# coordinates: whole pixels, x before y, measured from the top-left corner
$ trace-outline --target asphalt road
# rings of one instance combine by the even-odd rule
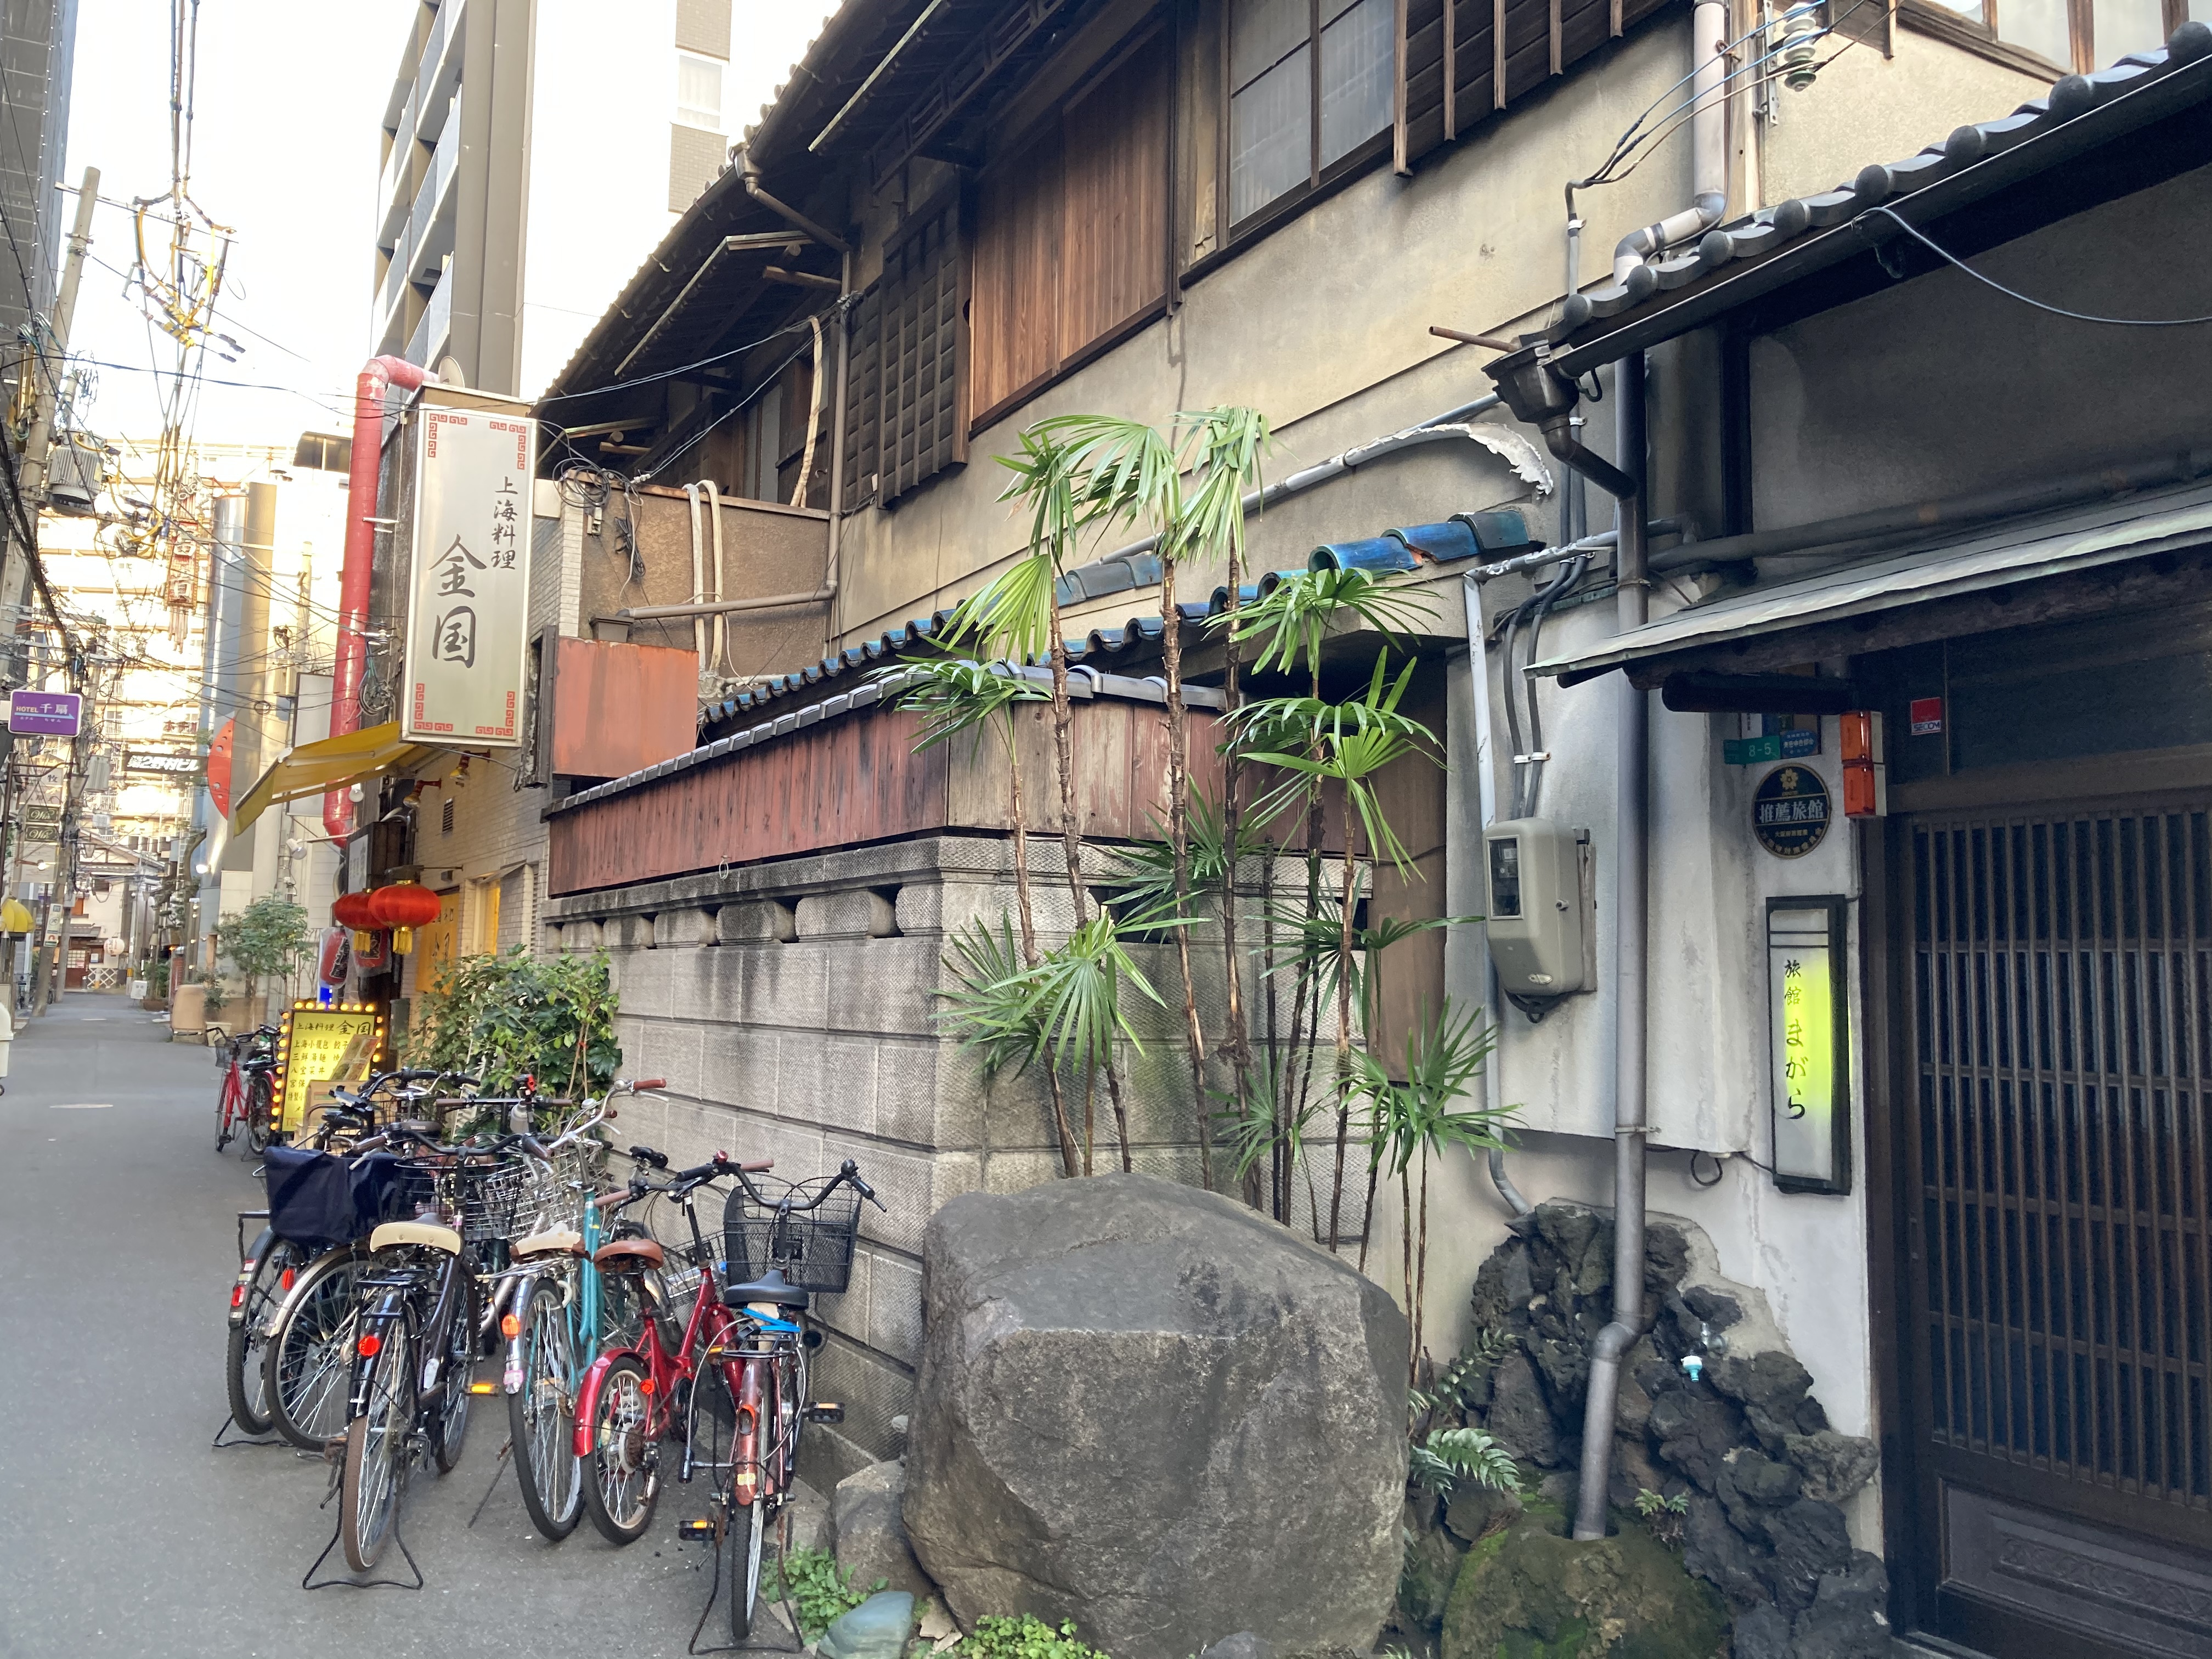
[[[527,1522],[512,1472],[498,1462],[507,1435],[502,1400],[478,1400],[463,1461],[451,1474],[419,1474],[409,1489],[401,1528],[428,1582],[424,1589],[301,1589],[301,1579],[336,1526],[325,1467],[283,1446],[210,1447],[226,1419],[223,1315],[236,1269],[235,1212],[263,1202],[252,1160],[213,1149],[216,1076],[208,1051],[167,1041],[167,1027],[118,996],[72,993],[51,1013],[19,1029],[0,1111],[0,1346],[9,1408],[0,1419],[0,1654],[9,1659],[407,1656],[682,1654],[707,1599],[711,1570],[703,1548],[678,1543],[679,1519],[699,1513],[705,1486],[665,1488],[653,1533],[625,1550],[605,1543],[585,1520],[565,1543],[547,1544]],[[702,1643],[727,1637],[719,1606]],[[467,1524],[489,1484],[495,1489],[478,1521]]]

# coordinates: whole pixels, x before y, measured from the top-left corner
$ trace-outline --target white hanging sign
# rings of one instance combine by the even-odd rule
[[[410,740],[466,748],[520,747],[526,653],[528,561],[535,453],[534,425],[526,416],[425,404],[420,410],[402,735]]]

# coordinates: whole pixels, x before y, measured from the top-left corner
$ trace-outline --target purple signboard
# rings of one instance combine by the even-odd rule
[[[8,715],[8,729],[17,734],[75,738],[80,730],[82,699],[76,693],[23,690],[11,691]]]

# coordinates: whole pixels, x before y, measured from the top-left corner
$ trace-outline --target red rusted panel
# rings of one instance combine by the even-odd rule
[[[551,671],[551,770],[556,775],[600,779],[621,776],[688,751],[696,743],[697,659],[689,652],[653,646],[560,638]]]

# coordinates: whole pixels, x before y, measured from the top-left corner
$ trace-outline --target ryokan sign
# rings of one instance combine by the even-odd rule
[[[402,736],[410,740],[459,747],[519,747],[527,630],[528,550],[534,469],[534,428],[526,416],[426,403],[422,408],[416,448],[416,483]]]

